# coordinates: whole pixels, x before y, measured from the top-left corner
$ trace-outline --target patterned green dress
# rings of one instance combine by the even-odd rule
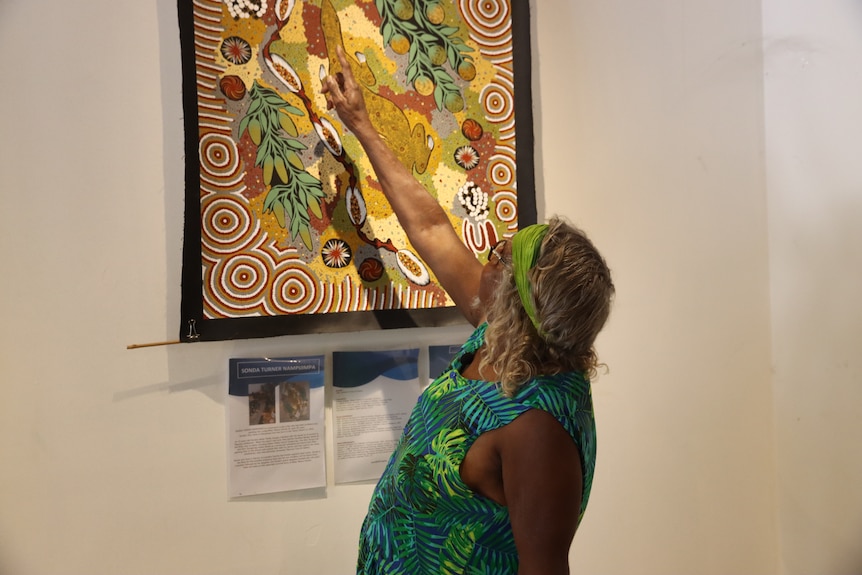
[[[361,531],[357,574],[516,574],[518,561],[507,508],[473,492],[460,478],[459,469],[467,451],[480,434],[502,427],[530,408],[542,409],[553,415],[576,441],[581,457],[583,473],[582,518],[589,498],[595,464],[595,427],[589,381],[579,372],[540,377],[525,384],[514,398],[506,398],[493,383],[467,379],[460,375],[464,356],[472,354],[484,343],[485,323],[474,332],[455,357],[446,371],[432,383],[420,397],[375,490]]]

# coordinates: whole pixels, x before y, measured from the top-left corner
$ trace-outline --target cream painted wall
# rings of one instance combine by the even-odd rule
[[[540,2],[537,15],[539,127],[547,213],[563,212],[584,226],[605,251],[616,275],[618,294],[612,322],[599,343],[611,372],[594,386],[599,421],[600,457],[591,509],[573,547],[573,572],[619,574],[776,573],[776,553],[768,301],[766,206],[764,189],[760,4],[754,1],[641,3],[622,0]]]
[[[862,4],[841,0],[817,2],[764,0],[766,124],[772,318],[779,505],[783,572],[790,575],[862,573],[862,387],[862,160],[862,76],[858,73],[862,54]]]
[[[3,98],[0,114],[0,252],[3,264],[0,341],[3,392],[0,416],[0,574],[346,574],[352,571],[357,533],[372,486],[330,486],[323,492],[278,494],[231,502],[226,500],[223,395],[228,357],[422,345],[464,339],[463,328],[275,338],[127,351],[125,345],[175,337],[181,248],[182,138],[175,10],[172,0],[144,3],[1,0],[0,5],[0,70]],[[572,550],[573,573],[777,574],[778,566],[770,358],[770,336],[759,1],[650,3],[543,0],[533,2],[534,85],[540,202],[544,214],[566,213],[592,235],[614,268],[619,291],[616,309],[599,347],[611,370],[594,386],[600,429],[600,456],[591,507]]]

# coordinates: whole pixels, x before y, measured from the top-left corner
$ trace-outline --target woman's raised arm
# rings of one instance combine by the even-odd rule
[[[357,137],[369,159],[384,193],[400,223],[418,254],[433,271],[439,282],[471,323],[476,326],[482,318],[481,310],[475,308],[474,301],[479,292],[482,265],[473,254],[460,240],[446,214],[437,201],[399,160],[372,123],[367,111],[362,90],[356,81],[343,51],[338,46],[337,53],[343,71],[324,77],[322,92],[326,95],[328,105],[336,111],[343,124]]]

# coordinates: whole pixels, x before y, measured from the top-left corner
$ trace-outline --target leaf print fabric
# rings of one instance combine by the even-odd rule
[[[516,574],[518,561],[507,508],[475,493],[461,480],[459,468],[469,448],[481,434],[506,425],[529,409],[541,409],[553,415],[573,438],[579,449],[584,476],[580,518],[587,506],[595,464],[595,427],[589,381],[579,372],[539,377],[525,384],[514,398],[506,398],[494,383],[468,379],[460,375],[464,357],[475,352],[483,344],[486,324],[481,324],[471,336],[447,369],[421,395],[372,497],[361,531],[357,571],[361,575],[428,574]]]

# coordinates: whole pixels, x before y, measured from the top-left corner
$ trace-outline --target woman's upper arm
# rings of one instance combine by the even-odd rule
[[[568,553],[577,527],[580,510],[583,478],[580,457],[574,441],[559,422],[546,412],[532,408],[504,428],[507,432],[505,438],[500,444],[504,490],[519,560],[519,575],[541,573],[547,575],[568,573]]]
[[[479,288],[483,266],[472,251],[463,244],[448,218],[443,218],[440,222],[422,227],[414,226],[411,241],[421,257],[433,272],[440,284],[471,324],[476,325],[481,321],[480,311],[474,307],[474,301],[479,292]]]

